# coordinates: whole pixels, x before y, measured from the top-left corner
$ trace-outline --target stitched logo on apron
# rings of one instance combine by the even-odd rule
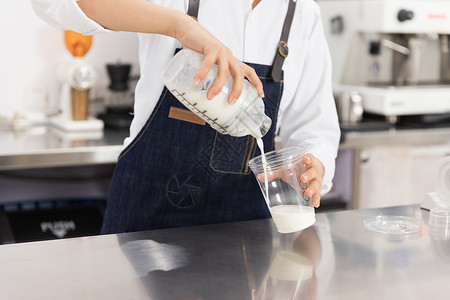
[[[197,154],[192,157],[193,163],[195,166],[197,174],[202,174],[202,182],[205,182],[206,180],[211,183],[210,184],[215,182],[217,173],[210,167],[211,152],[213,151],[213,146],[211,143],[207,143],[206,146],[201,149]]]
[[[167,185],[167,196],[171,204],[176,207],[184,209],[191,208],[198,204],[202,197],[203,193],[203,189],[199,187],[198,180],[194,175],[186,173],[180,173],[171,177]]]

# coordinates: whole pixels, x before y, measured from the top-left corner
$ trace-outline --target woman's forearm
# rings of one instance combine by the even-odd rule
[[[217,77],[207,94],[208,99],[211,99],[220,92],[226,80],[230,74],[238,84],[234,84],[228,100],[232,104],[241,95],[243,78],[247,77],[252,84],[256,86],[260,97],[264,97],[263,87],[260,80],[252,68],[236,59],[231,51],[196,21],[183,12],[151,3],[144,0],[81,0],[77,2],[79,6],[88,17],[104,27],[112,30],[160,34],[175,38],[186,48],[205,54],[205,58],[201,67],[194,79],[195,82],[200,82],[207,75],[213,64],[217,64],[219,68]]]
[[[153,4],[144,0],[81,0],[77,2],[79,6],[88,17],[104,27],[112,30],[160,34],[176,38],[177,28],[181,22],[185,22],[189,17],[183,13],[177,10]]]

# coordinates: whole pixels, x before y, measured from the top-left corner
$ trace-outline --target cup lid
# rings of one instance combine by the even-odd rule
[[[377,236],[391,240],[400,240],[413,238],[420,237],[421,225],[420,221],[413,218],[402,216],[380,215],[373,217],[369,217],[363,220],[364,225],[367,230]]]

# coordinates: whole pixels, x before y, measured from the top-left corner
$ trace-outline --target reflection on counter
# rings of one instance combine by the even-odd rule
[[[62,289],[67,299],[128,299],[131,295],[136,299],[209,299],[220,300],[241,299],[245,300],[269,298],[276,299],[274,295],[282,295],[283,299],[315,299],[319,300],[364,299],[406,299],[411,300],[434,299],[447,299],[449,294],[450,267],[448,238],[441,239],[432,234],[427,224],[428,212],[420,209],[417,205],[363,210],[356,210],[319,214],[316,224],[300,232],[289,234],[279,234],[270,219],[189,227],[54,241],[0,246],[0,280],[2,284],[0,299],[26,299],[32,291],[36,299],[51,299],[60,298]],[[396,215],[414,218],[422,221],[422,236],[411,240],[390,240],[373,237],[364,230],[363,219],[377,215]],[[281,278],[277,268],[290,261],[286,268],[293,272],[282,272]],[[288,294],[296,296],[286,298]]]
[[[279,247],[273,247],[276,251],[274,256],[263,280],[258,290],[256,299],[303,299],[308,300],[321,299],[327,290],[330,280],[335,268],[334,251],[331,240],[329,223],[325,215],[319,214],[315,225],[296,233],[281,235],[274,240],[274,245],[279,245]]]
[[[331,277],[334,271],[334,253],[327,219],[324,214],[317,216],[317,224],[302,231],[290,234],[278,234],[271,221],[260,223],[257,230],[260,234],[254,235],[253,221],[242,223],[247,225],[239,228],[239,223],[232,223],[217,225],[228,230],[215,230],[210,226],[190,227],[179,229],[185,233],[168,243],[168,230],[153,231],[153,240],[133,240],[132,236],[118,236],[120,247],[140,278],[147,291],[149,299],[270,299],[274,300],[297,299],[320,299],[325,294]],[[226,238],[231,234],[233,239]]]
[[[313,263],[304,256],[292,252],[282,251],[276,254],[259,290],[256,299],[266,300],[273,299],[315,299],[315,290],[313,285],[308,281],[312,280],[314,268]]]

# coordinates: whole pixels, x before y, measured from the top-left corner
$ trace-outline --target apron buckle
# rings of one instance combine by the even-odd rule
[[[280,40],[278,50],[279,54],[285,58],[288,56],[289,50],[289,49],[286,42]]]

